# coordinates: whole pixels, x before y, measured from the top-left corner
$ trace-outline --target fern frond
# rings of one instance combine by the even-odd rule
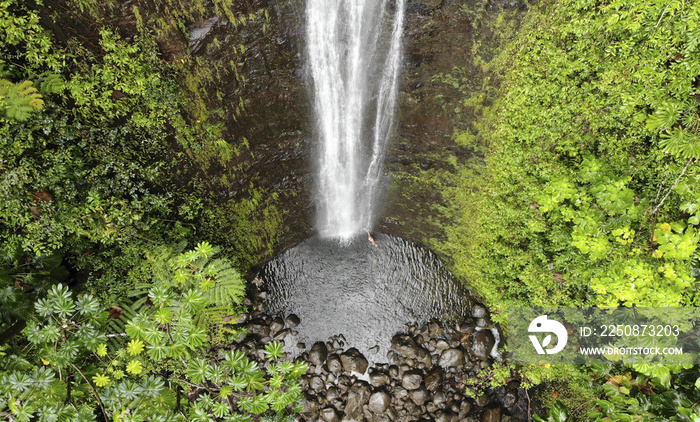
[[[43,107],[44,102],[42,96],[33,85],[32,81],[26,80],[16,84],[4,79],[0,80],[0,106],[4,109],[4,113],[7,118],[17,120],[24,120],[29,117],[30,113],[34,111],[39,110]]]

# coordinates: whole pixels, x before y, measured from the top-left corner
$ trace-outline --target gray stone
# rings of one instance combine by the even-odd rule
[[[362,374],[366,372],[368,366],[368,362],[364,356],[355,348],[351,348],[345,352],[340,356],[343,368],[347,372],[356,372]]]
[[[459,419],[464,419],[471,409],[471,404],[467,401],[462,401],[460,405],[459,415]]]
[[[393,337],[391,343],[391,347],[393,351],[399,354],[404,357],[409,358],[415,358],[420,350],[425,350],[415,342],[413,338],[407,335],[400,334]]]
[[[480,421],[483,422],[500,422],[501,420],[501,409],[499,408],[487,408],[482,411]]]
[[[450,345],[444,340],[440,340],[436,343],[435,348],[438,350],[444,351],[450,348]]]
[[[435,391],[442,385],[443,379],[443,371],[439,368],[435,368],[425,376],[425,385],[428,391]]]
[[[512,409],[515,405],[517,401],[517,393],[512,391],[506,394],[503,399],[503,406],[508,409]]]
[[[330,407],[326,407],[328,408],[325,408],[320,411],[320,415],[323,421],[328,422],[339,422],[339,417],[337,412],[334,408]]]
[[[315,365],[321,365],[325,362],[328,355],[328,351],[324,343],[318,342],[313,345],[309,353],[309,360]]]
[[[471,349],[471,353],[476,357],[481,360],[488,360],[492,349],[495,343],[493,335],[489,330],[481,330],[476,333],[473,337],[473,341]]]
[[[362,412],[362,406],[368,403],[370,396],[370,389],[367,383],[358,380],[350,389],[348,393],[345,409],[345,415],[350,418],[358,418]]]
[[[492,328],[494,324],[493,323],[489,318],[479,318],[476,323],[477,327],[482,328]]]
[[[374,392],[370,397],[369,402],[369,409],[374,413],[383,413],[389,406],[391,402],[391,397],[386,393],[382,391]]]
[[[440,392],[436,392],[433,396],[432,402],[434,405],[439,407],[445,403],[447,399],[444,393]]]
[[[482,318],[486,316],[487,314],[487,310],[484,306],[479,304],[475,304],[472,308],[472,317],[477,318]]]
[[[418,371],[409,371],[405,373],[402,378],[402,387],[408,390],[414,390],[420,388],[423,378],[422,374]]]
[[[321,392],[325,391],[325,382],[319,376],[315,376],[310,379],[309,383],[309,387],[315,391],[317,392]]]
[[[464,365],[465,362],[464,357],[464,353],[459,349],[447,349],[441,353],[439,361],[439,365],[446,368],[458,367]]]
[[[429,394],[425,389],[421,388],[417,389],[409,392],[409,395],[412,401],[418,406],[422,406],[429,398]]]
[[[340,392],[338,388],[334,387],[329,387],[326,393],[326,398],[328,401],[332,401],[340,397]]]
[[[273,334],[279,332],[284,329],[284,322],[281,317],[276,317],[270,324],[270,329]]]
[[[300,322],[300,320],[298,316],[294,314],[290,314],[285,320],[288,326],[292,328],[298,326]]]
[[[329,372],[337,374],[341,372],[343,368],[343,366],[341,360],[339,356],[335,354],[331,354],[327,359],[327,364]]]
[[[270,331],[269,327],[266,324],[262,323],[252,322],[254,323],[249,323],[247,326],[247,333],[257,335],[261,337],[266,337],[269,335]]]
[[[388,375],[384,373],[380,372],[372,372],[369,377],[370,383],[374,388],[378,388],[388,384],[390,380]]]

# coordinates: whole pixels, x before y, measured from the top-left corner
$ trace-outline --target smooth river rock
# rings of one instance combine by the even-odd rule
[[[471,353],[476,357],[483,361],[489,360],[490,353],[495,343],[494,337],[490,330],[481,330],[476,333],[473,337],[473,342],[471,350]]]
[[[413,370],[407,372],[403,375],[401,383],[402,387],[408,390],[414,390],[419,389],[423,381],[423,377],[420,371]]]
[[[325,362],[328,355],[328,350],[326,346],[323,342],[316,342],[312,347],[309,353],[309,360],[315,365],[321,365]]]
[[[369,402],[369,408],[372,412],[377,413],[383,413],[388,408],[391,403],[391,397],[387,393],[383,391],[373,393],[370,397]]]
[[[368,367],[368,362],[366,358],[355,348],[351,348],[345,352],[340,356],[343,368],[347,372],[356,372],[360,374],[364,374]]]
[[[439,365],[445,368],[449,368],[462,366],[465,363],[463,350],[457,349],[447,349],[442,352],[439,359]]]

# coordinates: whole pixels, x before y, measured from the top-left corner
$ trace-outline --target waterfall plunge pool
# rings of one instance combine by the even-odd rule
[[[313,236],[275,258],[260,271],[260,278],[267,293],[267,313],[282,315],[296,314],[302,322],[297,326],[296,342],[305,344],[307,349],[317,342],[325,342],[331,337],[343,334],[349,347],[355,347],[372,362],[388,362],[387,354],[394,334],[406,331],[406,323],[425,322],[431,319],[452,320],[470,315],[474,301],[471,294],[447,269],[435,253],[391,235],[375,234],[376,247],[369,242],[365,234],[346,241]],[[304,351],[289,343],[284,349],[294,357]]]

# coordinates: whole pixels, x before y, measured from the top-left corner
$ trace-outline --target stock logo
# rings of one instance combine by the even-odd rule
[[[530,335],[529,337],[538,354],[554,354],[560,352],[565,346],[568,340],[568,335],[565,326],[560,322],[553,320],[548,320],[546,315],[541,315],[534,319],[530,324],[527,330],[532,333],[551,333],[555,334],[557,339],[556,346],[550,349],[545,349],[551,342],[552,338],[551,334],[547,335],[543,340],[541,345],[536,336]]]

